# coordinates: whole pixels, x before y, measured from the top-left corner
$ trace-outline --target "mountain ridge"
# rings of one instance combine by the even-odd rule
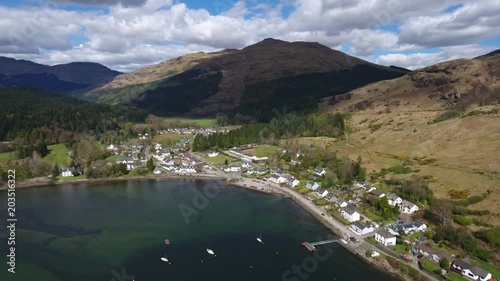
[[[300,109],[301,104],[306,108],[314,107],[320,98],[328,95],[341,93],[372,82],[399,77],[408,71],[378,65],[353,57],[315,42],[288,42],[269,38],[239,50],[234,49],[199,55],[194,54],[183,56],[127,74],[116,77],[113,81],[96,90],[87,93],[82,97],[87,100],[108,103],[122,103],[137,106],[157,115],[213,116],[218,113],[232,111],[259,115],[258,111],[270,112],[275,107],[281,107],[291,104],[292,109]],[[147,76],[137,80],[133,84],[116,82],[128,76],[142,74]],[[176,61],[182,62],[180,68]]]
[[[100,64],[91,62],[74,62],[66,64],[60,64],[51,66],[40,64],[34,62],[6,57],[0,57],[0,85],[6,87],[29,87],[38,88],[43,90],[67,94],[74,94],[83,91],[87,91],[93,88],[99,87],[121,73],[110,69]]]

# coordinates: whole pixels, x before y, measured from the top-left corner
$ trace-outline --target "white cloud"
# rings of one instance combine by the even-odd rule
[[[217,16],[204,9],[191,9],[179,0],[107,0],[108,12],[64,10],[64,6],[50,5],[43,8],[23,7],[8,8],[0,6],[0,45],[0,54],[50,64],[74,61],[95,61],[119,70],[129,70],[191,52],[243,47],[269,37],[292,41],[316,41],[338,50],[343,45],[349,46],[349,53],[376,62],[415,68],[458,56],[469,56],[478,55],[489,50],[478,45],[480,40],[498,38],[500,34],[500,0],[463,0],[463,7],[450,13],[442,12],[457,0],[431,0],[411,1],[389,0],[282,0],[273,5],[271,1],[244,0],[217,0],[209,5],[218,12]],[[294,5],[295,9],[287,19],[281,16],[282,5]],[[63,0],[67,2],[92,4],[95,0]],[[397,54],[406,50],[416,50],[421,52],[411,55]],[[395,24],[397,29],[383,29],[374,27]],[[438,48],[437,54],[425,50],[429,47]],[[83,42],[74,43],[74,37],[83,38]],[[373,55],[381,51],[390,53],[382,56]],[[474,47],[471,51],[460,50]]]
[[[428,66],[440,62],[463,58],[473,58],[487,53],[496,49],[491,47],[487,48],[482,47],[476,44],[471,45],[448,47],[444,47],[440,52],[432,53],[419,52],[411,54],[388,54],[379,56],[376,62],[383,65],[395,65],[407,68],[412,70]]]

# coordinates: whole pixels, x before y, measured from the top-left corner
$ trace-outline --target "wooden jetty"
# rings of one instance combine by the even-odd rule
[[[316,250],[316,248],[315,246],[327,244],[331,243],[335,243],[339,241],[339,239],[334,239],[332,240],[328,240],[313,242],[312,243],[308,242],[302,242],[301,245],[307,248],[311,252]]]

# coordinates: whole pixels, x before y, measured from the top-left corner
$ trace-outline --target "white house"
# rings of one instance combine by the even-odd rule
[[[360,219],[360,215],[354,208],[354,207],[349,206],[345,208],[342,208],[340,211],[341,216],[348,221],[351,222],[359,221]]]
[[[196,169],[192,166],[184,166],[184,165],[176,169],[176,172],[179,173],[186,173],[190,174],[192,173],[196,173]]]
[[[402,213],[411,214],[418,210],[419,209],[417,205],[411,202],[404,200],[401,201],[403,202],[399,205],[400,207],[401,214]]]
[[[350,229],[354,232],[359,235],[365,235],[373,232],[374,230],[373,226],[369,225],[366,225],[360,222],[356,221],[357,222],[352,223],[350,227]]]
[[[348,203],[344,200],[338,200],[336,203],[338,207],[343,208],[348,206]]]
[[[377,189],[373,186],[369,185],[365,185],[363,188],[367,191],[365,192],[373,192],[371,191],[375,190]]]
[[[64,177],[71,177],[73,176],[73,172],[69,169],[68,168],[64,168],[63,170],[62,168],[61,176]]]
[[[324,168],[320,167],[316,167],[314,170],[314,173],[319,176],[322,176],[326,174],[326,170]]]
[[[450,268],[454,271],[455,271],[473,280],[484,281],[494,280],[491,274],[478,266],[472,265],[466,261],[461,259],[458,259],[453,261]]]
[[[153,172],[153,174],[161,174],[161,169],[160,169],[157,167],[156,167]]]
[[[328,191],[321,187],[320,187],[316,189],[315,192],[318,195],[322,197],[326,197],[324,196],[328,195]]]
[[[230,172],[241,172],[241,167],[236,165],[231,165],[230,168]]]
[[[320,185],[315,182],[309,182],[306,184],[306,188],[314,191],[318,188],[321,187]]]
[[[287,184],[291,186],[291,187],[295,187],[299,185],[300,183],[301,182],[293,177],[289,177],[288,179],[287,177]]]
[[[215,151],[207,151],[206,155],[209,157],[215,157],[219,155],[219,152]]]
[[[285,183],[287,181],[285,177],[278,175],[274,174],[270,176],[269,179],[271,181],[278,184]]]
[[[379,243],[385,246],[392,246],[396,245],[396,236],[393,235],[384,229],[380,229],[375,232],[375,240]]]
[[[246,162],[243,162],[241,165],[242,168],[248,168],[246,169],[250,168],[251,164],[250,166],[250,163]]]
[[[369,193],[379,198],[381,198],[385,196],[385,193],[382,192],[376,189],[374,189],[369,192]]]
[[[389,205],[393,206],[398,205],[402,203],[403,199],[398,196],[397,195],[393,193],[390,193],[386,195],[388,200]]]

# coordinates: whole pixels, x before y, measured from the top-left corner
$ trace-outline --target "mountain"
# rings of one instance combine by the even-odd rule
[[[347,141],[335,144],[340,154],[345,153],[352,159],[361,156],[368,171],[378,172],[383,168],[399,165],[409,165],[419,175],[428,179],[435,194],[441,198],[450,198],[449,192],[453,190],[466,190],[470,196],[488,194],[484,200],[469,207],[473,209],[488,209],[493,213],[480,219],[500,227],[500,222],[497,211],[500,207],[500,193],[491,191],[497,190],[500,185],[500,163],[499,159],[500,142],[500,52],[473,58],[448,61],[413,71],[399,78],[375,83],[360,88],[341,96],[324,99],[323,106],[329,111],[349,114],[348,126],[351,130]],[[314,145],[314,141],[308,140],[308,144]],[[397,176],[389,174],[386,179]]]
[[[86,132],[95,134],[117,129],[124,122],[144,122],[148,114],[144,111],[136,108],[90,103],[75,98],[47,92],[31,88],[0,88],[0,130],[0,141],[13,139],[17,137],[29,136],[34,139],[41,135],[49,139],[51,135],[67,135],[80,132]]]
[[[63,93],[67,94],[72,93],[78,93],[82,91],[88,91],[93,88],[97,87],[111,80],[120,73],[97,63],[77,62],[50,66],[39,64],[29,61],[4,57],[0,57],[0,86],[7,87],[31,87],[53,92]]]
[[[236,112],[257,117],[262,120],[271,118],[274,109],[302,110],[316,107],[320,98],[344,93],[349,90],[377,81],[399,77],[407,73],[407,70],[381,66],[350,56],[317,43],[303,42],[288,42],[272,39],[266,39],[258,43],[239,50],[227,50],[209,54],[199,53],[185,56],[156,65],[118,76],[111,82],[102,87],[83,95],[84,99],[108,103],[120,103],[134,105],[156,115],[165,116],[213,116],[219,112]]]

